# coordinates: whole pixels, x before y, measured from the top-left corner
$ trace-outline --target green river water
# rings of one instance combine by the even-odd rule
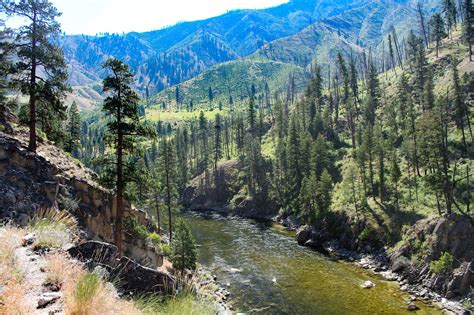
[[[400,291],[398,283],[383,281],[376,276],[349,263],[329,260],[320,254],[304,247],[298,246],[293,238],[269,224],[246,219],[226,218],[216,215],[206,215],[190,212],[186,212],[181,215],[188,221],[198,245],[198,261],[217,276],[219,282],[227,286],[231,293],[230,302],[236,311],[263,314],[407,314],[406,305],[408,295]],[[441,311],[417,301],[420,308],[415,314],[441,314]],[[363,289],[359,286],[367,279],[376,283],[373,289]]]

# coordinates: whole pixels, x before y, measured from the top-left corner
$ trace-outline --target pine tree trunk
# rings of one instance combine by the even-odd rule
[[[37,30],[36,19],[37,15],[35,11],[33,17],[32,40],[31,44],[32,51],[30,79],[29,104],[30,123],[29,134],[29,141],[28,150],[35,152],[37,148],[36,137],[36,69],[37,65],[36,54],[36,36]]]
[[[119,130],[118,140],[117,153],[117,198],[116,204],[117,208],[116,210],[115,227],[115,234],[114,236],[115,240],[115,244],[117,247],[117,253],[118,257],[121,257],[122,249],[122,239],[123,219],[123,215],[124,211],[123,207],[123,136]]]

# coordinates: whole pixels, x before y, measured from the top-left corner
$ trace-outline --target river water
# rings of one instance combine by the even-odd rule
[[[398,283],[383,281],[376,276],[349,263],[329,260],[320,254],[304,247],[298,246],[293,238],[270,224],[251,220],[185,212],[182,215],[189,224],[198,245],[198,261],[217,276],[219,282],[227,286],[231,294],[230,302],[236,311],[263,314],[407,314],[406,305],[408,295],[400,291]],[[420,310],[415,314],[442,314],[439,310],[417,301]],[[368,279],[375,283],[375,287],[371,289],[363,289],[359,286]]]

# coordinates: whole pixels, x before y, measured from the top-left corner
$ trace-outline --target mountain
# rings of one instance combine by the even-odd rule
[[[351,53],[357,58],[364,51],[368,56],[372,50],[374,58],[379,60],[384,48],[382,42],[394,28],[401,42],[413,27],[417,31],[418,22],[417,1],[413,0],[372,0],[355,2],[351,5],[347,4],[345,10],[316,22],[291,35],[277,39],[264,45],[254,53],[243,60],[236,60],[215,66],[194,78],[178,85],[184,103],[192,101],[197,104],[207,101],[209,86],[215,91],[216,97],[222,100],[228,100],[230,95],[234,98],[247,98],[250,94],[249,90],[240,87],[255,84],[258,93],[263,92],[264,82],[268,82],[272,92],[285,93],[289,82],[290,74],[294,79],[297,90],[301,91],[308,79],[311,72],[311,68],[314,63],[321,65],[326,73],[328,66],[336,60],[337,53],[341,52],[348,57]],[[155,99],[155,104],[169,103],[173,104],[173,94],[177,88],[173,87],[159,93]],[[250,68],[242,71],[243,63],[249,67],[262,67],[271,68],[275,71],[254,73],[247,76],[242,76],[243,72],[250,72]],[[430,0],[423,4],[427,15],[440,8],[440,0]],[[221,86],[224,81],[229,88],[223,91]],[[287,69],[286,73],[275,70],[277,69]],[[219,97],[220,93],[224,92],[225,96]]]
[[[273,8],[258,10],[236,10],[217,17],[199,21],[181,23],[165,29],[141,33],[134,32],[122,35],[114,34],[103,34],[99,36],[88,36],[82,35],[64,36],[60,41],[70,68],[70,82],[74,89],[73,97],[83,107],[90,107],[99,99],[96,94],[87,101],[87,96],[104,74],[101,65],[108,57],[113,56],[123,60],[129,64],[137,79],[137,87],[142,93],[152,95],[164,89],[192,78],[214,65],[248,56],[270,42],[296,33],[315,22],[338,14],[368,1],[369,0],[343,0],[336,3],[330,0],[294,0]]]
[[[328,0],[293,0],[280,6],[261,10],[236,10],[217,17],[199,21],[181,23],[165,29],[141,33],[135,32],[123,35],[109,34],[98,36],[63,36],[61,43],[70,67],[70,81],[74,91],[70,98],[76,100],[81,108],[90,108],[102,98],[100,94],[100,81],[104,75],[101,65],[108,57],[113,56],[125,61],[130,66],[136,77],[136,87],[143,96],[148,97],[160,93],[155,99],[156,104],[169,101],[175,90],[174,86],[181,83],[180,89],[186,102],[192,100],[201,104],[207,95],[209,87],[218,89],[218,94],[223,94],[222,87],[212,83],[226,81],[232,91],[227,88],[227,100],[232,93],[239,97],[246,97],[249,93],[241,93],[242,86],[276,82],[275,75],[285,73],[285,79],[279,78],[279,82],[288,82],[288,72],[280,69],[293,69],[300,80],[297,85],[303,87],[308,77],[301,72],[309,72],[313,61],[326,66],[339,51],[358,53],[371,50],[380,52],[382,41],[394,26],[401,41],[411,28],[418,28],[417,0],[344,0],[335,2]],[[424,9],[428,15],[439,8],[440,0],[428,0],[423,3]],[[259,67],[266,63],[265,67],[272,70],[257,75],[241,76],[250,71],[252,66]],[[283,91],[287,87],[274,85],[272,91]],[[249,67],[241,71],[245,64]]]

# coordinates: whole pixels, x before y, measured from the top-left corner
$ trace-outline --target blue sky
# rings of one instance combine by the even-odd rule
[[[265,8],[287,2],[287,0],[50,0],[63,14],[59,20],[62,26],[62,30],[69,34],[88,34],[92,35],[102,32],[117,33],[135,31],[144,31],[156,29],[171,25],[181,21],[189,21],[207,18],[225,13],[229,10],[245,8]]]

